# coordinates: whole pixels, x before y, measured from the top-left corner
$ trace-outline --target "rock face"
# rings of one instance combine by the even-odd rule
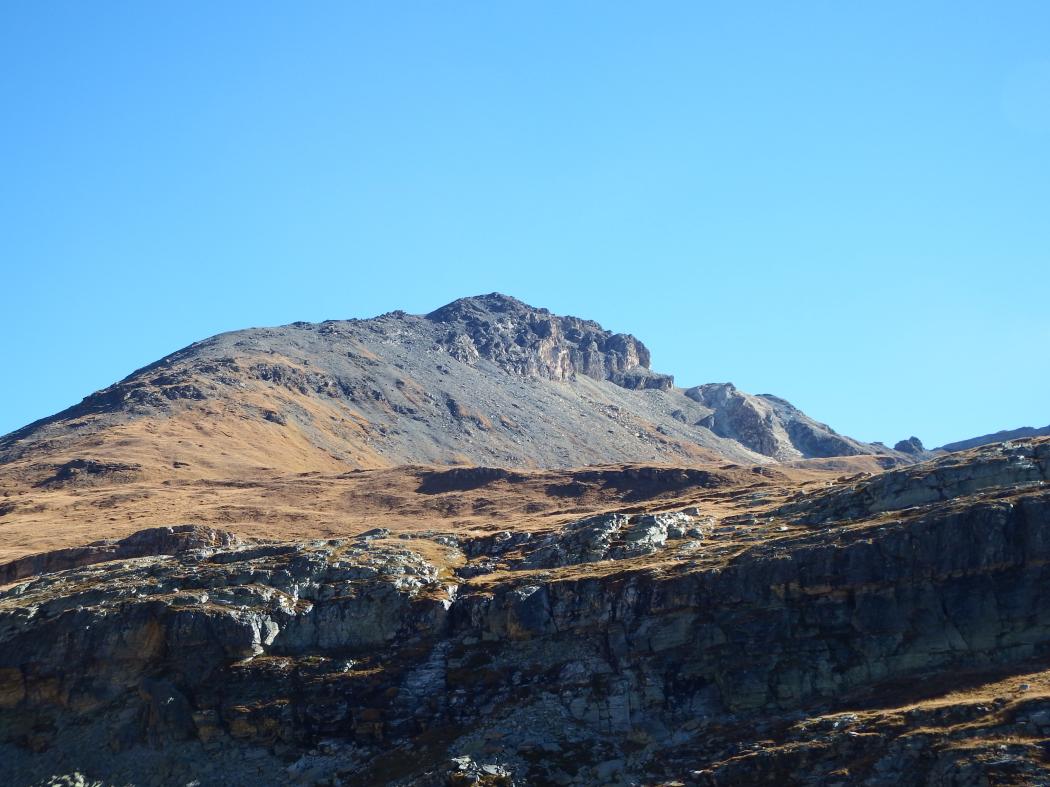
[[[81,486],[118,474],[149,478],[251,477],[260,471],[321,472],[417,464],[563,468],[614,462],[692,464],[720,459],[749,464],[807,457],[866,454],[883,456],[890,463],[915,461],[910,455],[840,437],[777,398],[748,396],[729,386],[702,386],[683,393],[670,376],[651,371],[649,350],[632,335],[610,333],[591,321],[555,315],[500,294],[461,299],[422,317],[398,311],[367,320],[330,321],[232,332],[196,343],[138,371],[67,410],[0,438],[0,471],[19,461],[18,476],[40,484]]]
[[[801,487],[793,500],[766,503],[754,492],[745,513],[717,516],[696,509],[610,512],[573,520],[544,532],[474,534],[372,531],[356,538],[298,543],[226,543],[219,533],[178,549],[46,573],[0,591],[0,782],[23,785],[73,771],[113,784],[660,784],[1023,784],[1045,779],[1045,735],[1050,732],[1050,678],[1029,678],[1001,702],[972,687],[1045,667],[1050,641],[1050,440],[991,447],[875,476],[847,477],[830,486]],[[923,705],[931,686],[965,674],[972,694]]]
[[[933,504],[941,501],[994,493],[1002,489],[1042,488],[1050,478],[1047,474],[1047,442],[1033,443],[1000,444],[978,454],[979,462],[970,455],[951,456],[912,468],[908,472],[889,471],[846,485],[807,495],[802,501],[779,508],[776,513],[796,517],[809,524],[866,518],[888,512]]]
[[[536,309],[508,296],[494,294],[457,300],[427,315],[427,319],[441,326],[447,332],[439,340],[452,356],[465,363],[472,363],[482,358],[492,361],[503,370],[521,376],[536,376],[551,380],[565,381],[583,375],[602,381],[608,380],[624,388],[668,390],[673,387],[673,376],[651,372],[649,350],[633,336],[606,332],[597,323],[573,317],[559,317],[544,309]]]
[[[918,456],[922,456],[927,453],[921,441],[918,437],[912,436],[906,440],[902,440],[895,444],[894,450],[904,453]]]
[[[721,437],[737,441],[757,453],[783,461],[808,457],[847,456],[873,452],[871,446],[839,435],[827,425],[814,421],[785,400],[766,394],[756,396],[739,391],[731,383],[699,385],[686,390],[684,395],[709,409],[710,413],[698,422]]]
[[[898,441],[894,446],[894,450],[899,453],[910,456],[919,462],[934,458],[944,454],[944,449],[927,449],[918,437],[913,436],[905,440]]]
[[[148,556],[177,554],[188,550],[236,545],[241,541],[236,535],[222,530],[194,525],[180,525],[168,527],[158,527],[139,531],[124,539],[97,541],[82,547],[58,550],[37,555],[30,556],[0,565],[0,585],[8,584],[26,577],[120,559]]]

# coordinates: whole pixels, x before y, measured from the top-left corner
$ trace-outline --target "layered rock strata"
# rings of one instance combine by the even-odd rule
[[[221,536],[174,554],[121,559],[50,573],[10,586],[0,594],[0,777],[18,785],[72,771],[118,784],[378,784],[611,784],[679,782],[694,784],[983,784],[1004,769],[1039,769],[1036,750],[1050,730],[1050,702],[1034,698],[1010,717],[954,706],[951,712],[973,721],[968,746],[943,735],[888,733],[867,720],[837,720],[831,705],[866,696],[920,698],[939,678],[1031,669],[1050,655],[1050,441],[999,446],[880,476],[850,478],[782,505],[720,518],[697,509],[589,516],[546,532],[475,535],[373,531],[353,539],[292,543],[224,544]],[[993,757],[1001,732],[1014,748]],[[933,711],[914,710],[915,730]]]

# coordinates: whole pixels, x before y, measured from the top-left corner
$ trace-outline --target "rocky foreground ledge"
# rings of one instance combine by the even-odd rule
[[[2,567],[9,584],[0,593],[0,783],[20,786],[75,772],[107,785],[435,784],[982,785],[1050,783],[1050,547],[1050,440],[999,444],[907,469],[853,479],[740,515],[718,519],[697,508],[588,516],[548,532],[394,534],[381,528],[347,540],[252,544],[213,530],[171,527]]]

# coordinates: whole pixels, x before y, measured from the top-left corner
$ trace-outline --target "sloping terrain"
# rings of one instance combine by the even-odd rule
[[[563,468],[624,462],[692,464],[722,459],[745,463],[850,455],[881,455],[888,464],[913,461],[908,455],[842,437],[776,398],[747,397],[729,386],[716,387],[733,393],[716,396],[711,386],[683,391],[674,387],[672,377],[649,370],[649,351],[633,336],[609,333],[593,322],[553,314],[495,294],[455,302],[423,317],[397,312],[375,318],[238,331],[213,337],[176,352],[61,413],[0,438],[0,472],[29,484],[43,484],[63,474],[135,477],[155,483],[168,479],[251,478],[266,472],[327,472],[417,464]]]
[[[1025,427],[1009,430],[1005,430],[947,444],[941,446],[939,450],[950,452],[961,451],[993,443],[1019,439],[1050,435],[1050,425],[1041,428]]]
[[[189,480],[158,483],[75,476],[68,482],[37,487],[0,487],[0,503],[6,513],[0,520],[0,563],[41,552],[81,546],[100,539],[119,539],[143,529],[190,522],[228,531],[245,538],[286,539],[348,537],[381,526],[405,530],[441,528],[463,532],[508,527],[524,531],[547,527],[575,516],[666,500],[686,504],[716,488],[727,488],[738,494],[755,485],[795,488],[796,482],[821,483],[835,474],[802,468],[743,467],[721,463],[704,468],[640,465],[596,466],[580,470],[508,470],[500,468],[452,468],[414,467],[352,471],[344,473],[264,474],[250,480]],[[849,458],[852,467],[862,466],[866,457]],[[870,460],[866,469],[879,469]]]
[[[832,479],[818,472],[762,467],[593,469],[558,475],[489,468],[417,469],[414,495],[464,501],[526,487],[522,500],[566,494],[581,508],[520,529],[499,518],[464,529],[438,517],[388,526],[378,515],[372,529],[348,537],[263,541],[204,526],[161,528],[3,568],[10,583],[0,594],[0,779],[18,785],[77,770],[110,784],[394,784],[1013,785],[1045,783],[1050,776],[1050,439],[994,445],[911,467]]]

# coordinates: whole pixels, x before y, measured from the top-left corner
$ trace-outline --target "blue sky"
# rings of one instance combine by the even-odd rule
[[[56,411],[170,351],[217,332],[251,326],[362,316],[398,309],[422,313],[460,296],[496,290],[637,335],[652,349],[654,367],[687,385],[728,379],[747,391],[777,393],[850,436],[892,442],[915,433],[930,446],[997,429],[1050,423],[1050,4],[1006,2],[653,3],[100,3],[8,2],[0,6],[0,369],[0,434]]]

